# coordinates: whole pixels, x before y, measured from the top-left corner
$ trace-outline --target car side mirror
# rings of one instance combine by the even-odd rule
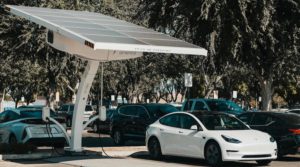
[[[199,131],[197,130],[199,130],[197,126],[198,125],[192,125],[190,129],[191,130]]]

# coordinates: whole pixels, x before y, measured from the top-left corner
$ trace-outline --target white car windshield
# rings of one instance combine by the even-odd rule
[[[209,114],[197,113],[193,113],[203,124],[208,130],[248,130],[249,128],[243,123],[233,116],[225,114]]]

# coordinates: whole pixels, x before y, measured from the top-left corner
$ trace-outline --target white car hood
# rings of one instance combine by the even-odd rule
[[[269,135],[266,133],[256,130],[226,130],[222,131],[209,131],[215,135],[223,135],[229,137],[234,138],[241,141],[241,142],[246,143],[251,143],[256,142],[260,143],[263,142],[270,142],[270,135]]]

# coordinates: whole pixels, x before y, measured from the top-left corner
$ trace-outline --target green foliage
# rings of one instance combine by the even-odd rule
[[[105,0],[57,0],[41,1],[19,0],[15,1],[3,0],[0,4],[12,4],[99,12],[109,15],[153,29],[208,49],[209,53],[207,57],[172,55],[152,54],[148,53],[142,58],[130,60],[105,63],[104,89],[105,97],[109,98],[112,94],[121,95],[131,101],[136,97],[142,102],[148,98],[158,101],[162,99],[169,101],[176,100],[178,93],[185,94],[185,89],[183,83],[183,76],[185,72],[193,73],[194,81],[192,91],[192,97],[208,97],[213,89],[218,89],[222,97],[230,98],[233,90],[241,89],[244,98],[257,97],[261,92],[264,101],[269,102],[274,91],[292,103],[299,99],[299,74],[300,68],[299,63],[300,31],[299,27],[300,5],[298,0],[263,0],[259,1],[241,0],[226,0],[222,1],[200,0],[145,0],[141,1],[127,0],[117,0],[113,1]],[[53,92],[60,91],[65,101],[70,100],[73,93],[68,87],[74,88],[78,82],[84,66],[84,62],[74,57],[58,51],[45,44],[45,29],[41,28],[34,24],[0,10],[0,91],[6,89],[18,100],[23,95],[27,101],[31,101],[33,93],[41,94],[53,100]],[[90,96],[95,99],[99,90],[99,80],[95,80]],[[163,84],[165,89],[160,89]]]

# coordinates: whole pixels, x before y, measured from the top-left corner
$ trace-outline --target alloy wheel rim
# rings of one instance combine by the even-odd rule
[[[214,164],[218,161],[220,154],[218,148],[214,145],[210,145],[207,150],[207,159],[209,163]]]
[[[158,148],[159,150],[158,146],[159,148],[157,141],[156,140],[152,140],[150,145],[150,149],[149,147],[151,153],[153,153],[151,154],[155,156],[158,155]]]

